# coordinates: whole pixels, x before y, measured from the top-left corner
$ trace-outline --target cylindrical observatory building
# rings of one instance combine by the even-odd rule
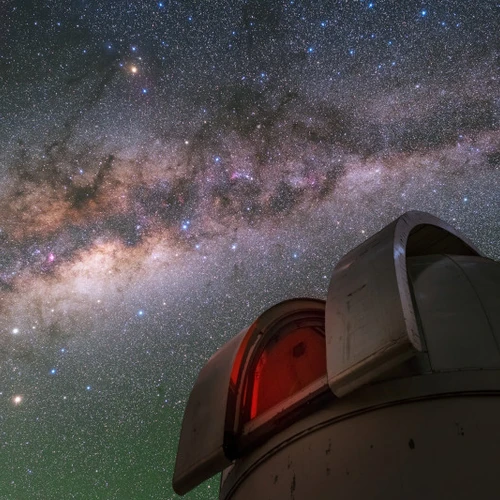
[[[341,499],[500,499],[500,264],[483,256],[468,240],[439,219],[422,212],[408,212],[344,256],[334,268],[326,301],[303,298],[289,300],[271,307],[214,354],[198,376],[185,411],[173,481],[174,490],[182,495],[221,471],[220,498],[236,500],[294,499]]]

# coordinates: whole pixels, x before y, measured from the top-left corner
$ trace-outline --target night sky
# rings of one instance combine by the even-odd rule
[[[171,482],[182,414],[193,382],[209,356],[268,307],[284,299],[300,296],[325,298],[332,269],[342,255],[407,210],[425,210],[443,219],[468,236],[487,256],[500,259],[500,4],[496,1],[236,1],[15,1],[3,0],[0,11],[0,499],[174,498]],[[214,478],[186,498],[216,499],[219,484]]]

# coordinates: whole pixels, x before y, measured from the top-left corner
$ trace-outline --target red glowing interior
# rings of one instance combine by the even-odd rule
[[[250,407],[250,420],[296,393],[326,373],[326,347],[323,333],[312,327],[303,327],[271,340],[262,352],[256,364],[252,379],[247,387],[252,392],[248,400]]]

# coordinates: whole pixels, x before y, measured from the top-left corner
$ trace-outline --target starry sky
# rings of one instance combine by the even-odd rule
[[[414,1],[322,0],[98,1],[90,0],[4,1],[0,3],[0,408],[0,497],[7,499],[92,498],[174,498],[171,481],[184,405],[196,376],[210,355],[272,304],[297,296],[325,297],[332,269],[341,256],[404,212],[413,209],[431,212],[463,232],[489,257],[500,259],[500,111],[499,60],[500,4],[496,1]],[[217,477],[186,496],[195,500],[217,498]]]

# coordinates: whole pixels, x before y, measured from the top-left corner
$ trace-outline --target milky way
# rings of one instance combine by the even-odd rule
[[[194,379],[207,357],[266,308],[281,300],[298,296],[325,297],[331,271],[343,254],[408,209],[427,210],[462,231],[488,256],[500,259],[500,180],[499,7],[493,2],[442,2],[438,7],[424,2],[319,1],[315,2],[250,0],[229,2],[7,2],[0,9],[5,24],[0,39],[0,177],[0,485],[2,498],[174,498],[170,484],[183,409]],[[217,483],[212,480],[190,494],[191,498],[216,498]]]

